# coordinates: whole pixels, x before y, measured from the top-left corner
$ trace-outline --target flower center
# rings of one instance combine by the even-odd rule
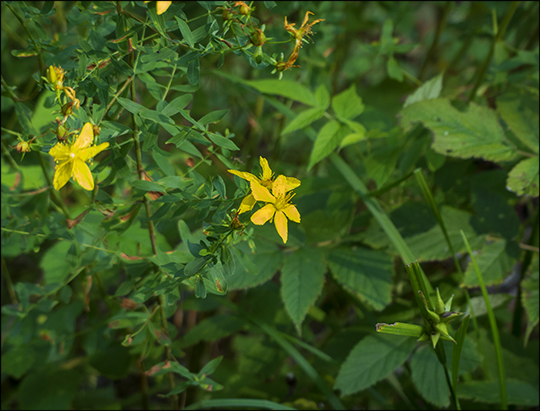
[[[276,209],[279,210],[286,208],[289,204],[291,199],[294,197],[295,193],[289,193],[283,196],[280,196],[276,199],[275,206]]]
[[[76,155],[74,152],[70,152],[70,157],[75,158],[76,156]]]

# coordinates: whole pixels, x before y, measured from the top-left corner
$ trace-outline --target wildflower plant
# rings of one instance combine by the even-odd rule
[[[2,345],[3,405],[9,409],[187,408],[356,409],[538,407],[538,35],[538,4],[534,2],[468,3],[423,3],[349,2],[153,1],[145,2],[4,2],[2,7]],[[483,55],[476,49],[490,42]]]

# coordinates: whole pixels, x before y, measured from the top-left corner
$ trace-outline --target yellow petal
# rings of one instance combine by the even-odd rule
[[[241,178],[250,182],[253,181],[259,182],[261,180],[249,172],[245,172],[231,169],[232,170],[228,170],[229,173],[236,175]]]
[[[285,176],[281,175],[273,182],[272,188],[272,192],[275,197],[281,197],[285,195],[286,189],[286,183],[287,181]]]
[[[72,146],[72,151],[75,152],[88,147],[92,144],[94,136],[93,131],[93,126],[91,123],[87,122],[83,127],[80,134],[77,138],[75,142]]]
[[[273,174],[271,168],[270,168],[267,160],[262,157],[260,157],[260,165],[262,169],[262,180],[271,180]]]
[[[292,177],[285,177],[285,191],[287,192],[301,185],[301,181],[299,179]]]
[[[268,204],[256,212],[252,215],[251,220],[254,224],[261,225],[265,224],[266,222],[272,218],[275,212],[275,208],[272,204]]]
[[[55,189],[60,190],[69,180],[72,174],[72,161],[67,161],[57,165],[55,169],[55,173],[53,183]]]
[[[254,197],[257,201],[263,201],[269,203],[275,203],[275,198],[267,189],[257,182],[253,181],[252,180],[250,184],[252,192],[252,193]]]
[[[256,203],[256,201],[253,195],[251,194],[250,194],[243,199],[238,211],[239,214],[249,211],[253,208]]]
[[[170,1],[157,1],[157,14],[159,15],[163,13],[168,9],[172,2]]]
[[[73,175],[74,179],[80,186],[89,191],[92,191],[94,188],[94,182],[92,174],[88,166],[85,162],[80,159],[76,158],[73,162]]]
[[[63,162],[71,159],[70,154],[70,150],[68,146],[66,144],[62,143],[58,143],[50,149],[49,154],[54,157],[55,161]]]
[[[276,229],[285,244],[287,242],[288,232],[287,223],[287,219],[285,215],[282,211],[277,211],[275,217],[274,221]]]
[[[288,206],[281,210],[284,212],[288,219],[297,223],[300,223],[300,215],[297,209],[294,205],[290,204]]]
[[[109,143],[105,142],[97,146],[94,146],[86,148],[81,150],[79,154],[79,158],[84,161],[86,161],[93,157],[102,151],[109,147]]]

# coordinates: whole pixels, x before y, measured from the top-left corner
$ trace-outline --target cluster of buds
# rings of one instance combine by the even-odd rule
[[[436,292],[437,294],[435,307],[435,311],[430,310],[422,293],[421,295],[426,309],[427,315],[426,321],[429,325],[421,336],[417,341],[426,341],[431,339],[434,348],[436,347],[437,343],[440,339],[456,342],[448,333],[447,324],[455,318],[463,314],[464,313],[451,311],[451,306],[453,298],[453,294],[445,304],[443,301],[437,288]]]
[[[47,74],[47,79],[55,92],[58,100],[62,106],[62,110],[63,118],[61,122],[63,125],[68,117],[73,113],[73,109],[79,109],[80,105],[80,100],[76,96],[75,90],[71,87],[64,85],[64,77],[66,72],[60,67],[53,66],[48,67]],[[66,97],[66,103],[63,105],[60,94],[62,90]]]

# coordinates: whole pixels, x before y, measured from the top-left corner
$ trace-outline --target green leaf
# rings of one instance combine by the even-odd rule
[[[285,260],[281,275],[281,295],[287,311],[294,323],[299,334],[301,329],[302,322],[309,309],[315,302],[322,290],[324,282],[324,275],[326,268],[322,255],[318,250],[308,247],[304,247],[288,255]]]
[[[366,169],[375,182],[378,189],[380,189],[386,182],[394,170],[400,157],[401,157],[403,151],[402,147],[397,147],[392,146],[388,147],[384,147],[378,150],[372,152],[372,154],[366,158],[364,163]]]
[[[391,295],[393,271],[393,263],[391,257],[384,253],[363,248],[338,247],[331,250],[328,256],[328,261],[329,267],[335,279],[347,289],[371,305],[377,310],[381,310],[391,302]]]
[[[522,292],[522,303],[527,315],[527,328],[525,337],[525,341],[527,341],[532,331],[539,321],[539,259],[537,254],[535,256],[527,271],[527,275],[521,284]]]
[[[510,274],[519,255],[519,248],[513,243],[507,243],[506,240],[498,240],[481,248],[476,256],[476,261],[481,272],[486,285],[490,285],[499,284]],[[474,287],[479,285],[479,281],[475,272],[473,264],[469,263],[465,272],[465,276],[463,285],[467,287]]]
[[[285,128],[282,133],[282,135],[301,129],[308,126],[315,121],[321,118],[324,114],[324,110],[319,108],[310,108],[298,114]]]
[[[442,73],[437,76],[427,81],[411,94],[407,98],[403,106],[405,108],[413,104],[418,102],[427,100],[431,100],[439,98],[442,89],[443,73]]]
[[[234,316],[218,314],[207,318],[198,323],[183,336],[178,345],[178,348],[183,349],[203,341],[210,342],[216,341],[226,337],[242,329],[246,324],[245,320],[239,318]]]
[[[384,378],[393,371],[406,360],[416,345],[416,341],[411,338],[392,335],[377,334],[370,335],[361,340],[352,350],[342,365],[338,374],[334,388],[341,390],[342,395],[350,395],[367,388]]]
[[[365,140],[366,136],[365,137],[365,132],[358,132],[356,133],[352,133],[347,135],[341,142],[339,147],[341,151],[341,149],[349,145],[355,144],[358,142]]]
[[[403,75],[403,71],[393,56],[390,56],[387,62],[387,70],[389,77],[396,80],[400,82],[402,82],[404,77]]]
[[[527,93],[522,92],[510,91],[497,98],[497,109],[502,118],[513,133],[528,147],[535,153],[539,154],[539,107],[538,96],[533,96]]]
[[[213,185],[216,190],[221,198],[226,198],[226,188],[225,183],[222,177],[218,175],[213,181]]]
[[[206,263],[208,259],[203,257],[199,257],[187,264],[184,269],[184,275],[188,277],[189,277],[198,273]]]
[[[220,121],[228,114],[230,110],[219,110],[208,113],[197,121],[203,125],[210,124],[210,123],[214,124],[219,122]]]
[[[132,184],[136,188],[145,191],[155,191],[165,193],[165,189],[159,184],[154,182],[142,180],[134,180]]]
[[[2,356],[2,372],[7,374],[17,379],[19,379],[25,375],[33,366],[35,362],[39,359],[39,354],[34,348],[28,345],[20,345],[8,349]]]
[[[324,111],[329,107],[330,103],[330,95],[324,84],[322,84],[317,88],[315,96],[317,100],[317,107]]]
[[[146,109],[145,107],[139,104],[128,99],[122,97],[118,97],[117,100],[123,107],[131,113],[133,114],[137,114],[142,111]]]
[[[201,370],[198,374],[199,377],[202,377],[204,375],[209,375],[213,374],[223,359],[223,356],[220,356],[216,358],[207,363]]]
[[[178,113],[186,107],[190,102],[192,98],[192,94],[185,94],[180,96],[169,102],[167,106],[160,112],[167,116],[172,116]]]
[[[175,171],[168,158],[161,154],[156,150],[152,152],[152,156],[154,160],[163,173],[167,176],[175,176]]]
[[[466,399],[486,403],[500,405],[500,399],[498,385],[498,381],[470,381],[459,384],[458,397],[461,399]],[[536,387],[526,382],[509,379],[506,382],[508,398],[508,404],[513,404],[528,407],[534,407],[539,405],[539,391]]]
[[[235,261],[235,274],[228,278],[229,289],[245,289],[257,286],[266,282],[276,273],[282,262],[283,255],[275,244],[265,241],[255,240],[256,253],[252,252],[246,241],[237,245],[231,250]]]
[[[231,150],[239,150],[239,149],[234,142],[227,138],[213,133],[208,133],[208,136],[213,143],[220,147],[225,148]]]
[[[316,138],[311,154],[308,169],[309,170],[317,163],[332,153],[335,148],[339,145],[341,136],[338,132],[341,127],[340,123],[334,120],[324,124]]]
[[[223,246],[221,249],[221,261],[225,275],[233,275],[235,272],[236,267],[235,260],[228,246]]]
[[[195,44],[193,35],[189,26],[185,21],[175,16],[175,18],[178,24],[182,36],[187,43],[191,48],[193,48]]]
[[[200,63],[199,58],[197,58],[193,60],[188,64],[187,74],[187,78],[190,84],[194,86],[198,84],[200,75]]]
[[[247,84],[253,87],[262,93],[267,94],[275,94],[298,101],[310,106],[317,106],[317,101],[315,95],[307,88],[297,82],[285,79],[281,80],[273,79],[268,79],[266,80],[259,80],[245,81],[244,84]]]
[[[539,159],[537,155],[536,157],[526,159],[519,162],[508,174],[507,187],[518,195],[521,196],[526,195],[532,197],[539,197]]]
[[[417,389],[424,399],[439,407],[446,407],[450,405],[450,393],[443,368],[429,344],[426,344],[419,348],[413,356],[410,362],[412,376],[412,380]]]
[[[432,147],[436,152],[449,156],[463,158],[477,157],[496,162],[512,160],[517,154],[515,147],[506,138],[493,110],[471,103],[467,112],[461,112],[454,108],[447,99],[433,99],[435,100],[422,101],[411,105],[401,111],[401,126],[408,130],[411,123],[420,121],[434,133],[434,141]]]
[[[457,384],[462,353],[466,337],[470,316],[468,315],[464,317],[464,318],[458,330],[455,334],[454,337],[456,344],[453,344],[452,351],[451,367],[452,375],[452,385],[456,391],[457,387]]]
[[[332,100],[332,107],[336,115],[344,119],[351,120],[355,118],[359,115],[364,111],[364,106],[361,98],[357,95],[356,90],[356,86],[353,84],[351,87],[335,96]]]

